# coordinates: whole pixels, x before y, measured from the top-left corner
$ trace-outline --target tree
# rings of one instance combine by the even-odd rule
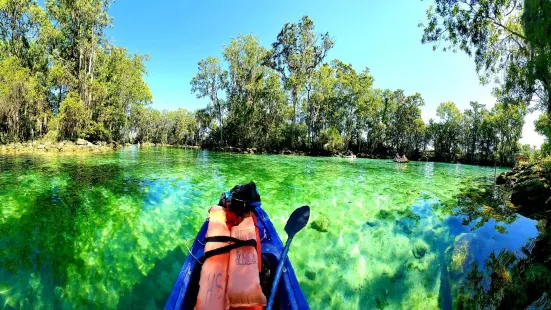
[[[215,110],[217,111],[220,130],[220,145],[224,145],[224,138],[223,131],[224,127],[223,118],[223,103],[218,97],[218,92],[224,88],[226,82],[227,72],[223,71],[220,66],[220,60],[216,57],[209,57],[198,62],[198,74],[191,80],[192,92],[196,93],[198,99],[199,98],[208,97]]]
[[[477,70],[482,82],[486,84],[492,76],[500,84],[502,95],[524,103],[536,99],[547,114],[551,116],[551,4],[545,0],[527,0],[523,1],[511,0],[435,0],[436,7],[431,6],[427,13],[428,23],[424,27],[423,43],[434,43],[435,50],[440,43],[446,43],[444,49],[461,50],[470,56],[474,55]],[[498,73],[503,73],[503,77],[500,81]]]
[[[480,104],[477,102],[470,102],[471,109],[465,110],[463,114],[464,116],[462,129],[463,135],[464,149],[464,153],[469,161],[473,162],[477,159],[475,157],[476,155],[477,147],[480,142],[480,133],[482,124],[484,120],[484,117],[488,112],[484,105]]]
[[[270,150],[277,150],[284,147],[285,137],[284,131],[290,117],[290,110],[285,99],[285,95],[281,87],[279,78],[275,72],[269,70],[263,80],[263,89],[257,105],[252,120],[256,128],[253,138],[256,142],[254,146]]]
[[[334,108],[335,90],[336,79],[335,78],[335,70],[328,64],[323,64],[318,71],[314,74],[314,78],[312,80],[312,87],[310,101],[311,103],[310,118],[307,120],[313,124],[311,131],[314,141],[317,139],[321,131],[327,129],[333,117]]]
[[[107,12],[110,4],[110,0],[47,0],[45,4],[50,18],[55,21],[57,30],[51,40],[54,44],[50,47],[53,62],[67,69],[68,74],[73,77],[71,84],[67,87],[69,91],[76,91],[80,96],[90,115],[93,97],[91,85],[95,78],[95,67],[98,51],[102,46],[107,44],[104,38],[104,30],[111,25],[112,21]]]
[[[229,138],[230,143],[237,146],[250,145],[260,134],[254,129],[259,128],[257,122],[266,121],[260,118],[258,114],[264,92],[264,79],[268,74],[269,69],[261,64],[267,55],[268,51],[259,44],[257,38],[251,35],[241,35],[237,38],[232,40],[229,45],[224,48],[223,54],[229,68],[228,73],[228,82],[226,86],[228,96],[227,100],[228,114],[228,121],[226,125],[230,127],[230,131],[237,134]]]
[[[36,2],[28,0],[6,0],[0,2],[0,118],[0,142],[17,141],[32,139],[43,134],[47,131],[48,116],[46,97],[46,91],[42,84],[47,74],[47,60],[44,43],[44,34],[41,27],[49,27],[49,22],[45,17],[45,12]]]
[[[329,64],[323,64],[313,77],[310,103],[305,102],[304,109],[307,113],[305,119],[310,126],[309,135],[315,141],[315,145],[320,148],[326,143],[330,128],[332,137],[337,131],[344,142],[344,151],[352,148],[356,151],[360,151],[362,138],[367,134],[373,121],[376,106],[374,92],[372,88],[373,78],[366,67],[360,74],[350,64],[346,64],[336,58]]]
[[[294,138],[294,129],[297,119],[297,108],[301,93],[306,88],[307,92],[306,105],[309,113],[313,113],[310,104],[310,92],[311,88],[310,83],[312,76],[316,70],[323,61],[328,51],[333,47],[334,43],[328,33],[317,35],[314,31],[314,22],[307,16],[303,16],[300,22],[296,24],[292,23],[286,23],[278,35],[276,41],[272,45],[272,50],[270,56],[267,60],[267,65],[276,70],[280,75],[284,84],[285,89],[290,91],[293,113],[292,121],[293,127],[293,140]],[[313,124],[308,124],[308,131],[309,133]]]
[[[144,61],[148,60],[148,55],[130,54],[123,48],[110,46],[106,49],[98,51],[95,69],[95,79],[89,88],[93,96],[92,105],[88,107],[92,126],[86,137],[92,140],[111,140],[120,141],[128,138],[128,120],[132,106],[137,105],[146,105],[152,102],[152,96],[150,90],[143,77],[147,73]]]
[[[240,148],[257,148],[263,151],[280,151],[291,146],[316,153],[353,152],[384,156],[399,152],[413,158],[421,158],[429,142],[434,146],[436,159],[488,163],[498,159],[503,164],[510,164],[518,147],[528,95],[539,96],[542,103],[548,94],[544,81],[547,75],[549,53],[547,19],[548,2],[525,0],[523,9],[508,0],[496,1],[437,0],[438,9],[429,12],[429,24],[425,30],[425,42],[449,41],[451,47],[474,53],[482,80],[500,71],[507,72],[501,84],[494,90],[498,103],[490,111],[476,101],[462,114],[453,103],[442,103],[438,109],[438,121],[431,120],[427,126],[422,120],[420,107],[425,103],[420,93],[408,95],[401,90],[374,89],[374,79],[367,67],[360,71],[339,59],[324,64],[327,53],[335,45],[328,33],[317,34],[312,20],[305,16],[297,23],[286,23],[269,50],[261,45],[258,38],[250,34],[236,36],[222,50],[223,62],[215,56],[198,61],[198,72],[191,81],[192,91],[199,98],[207,97],[210,101],[206,108],[191,112],[184,109],[161,111],[148,107],[153,99],[145,79],[148,56],[130,53],[124,48],[109,43],[105,37],[105,28],[111,25],[108,0],[46,0],[45,9],[32,0],[0,0],[0,142],[5,143],[40,138],[61,140],[83,138],[94,141],[141,142],[178,145],[199,144],[205,147],[230,145]],[[538,121],[537,130],[551,137],[551,123],[547,114]],[[511,12],[499,11],[510,7]]]
[[[112,24],[107,12],[110,2],[106,0],[53,0],[45,1],[45,9],[33,0],[0,0],[0,60],[4,77],[4,95],[0,108],[0,117],[6,121],[0,128],[1,141],[23,141],[43,136],[48,133],[48,138],[57,139],[83,137],[93,140],[111,140],[122,141],[128,138],[128,121],[131,105],[148,104],[151,100],[151,94],[143,78],[147,56],[129,54],[126,50],[109,44],[104,37],[104,29]],[[87,121],[80,127],[82,117]],[[75,100],[76,94],[81,100]],[[71,129],[75,123],[79,126]]]
[[[12,56],[17,58],[23,66],[35,72],[45,67],[47,60],[44,54],[43,38],[45,34],[41,32],[42,27],[49,28],[49,21],[46,17],[45,11],[39,6],[37,2],[30,0],[5,0],[0,2],[0,42],[0,58]]]
[[[88,124],[86,116],[84,103],[80,100],[80,96],[75,92],[70,92],[61,104],[60,113],[58,133],[62,139],[67,139],[74,140],[78,138],[82,138]]]
[[[420,107],[424,105],[424,101],[422,97],[419,93],[409,96],[405,96],[403,90],[398,90],[393,92],[391,98],[393,104],[389,108],[386,113],[391,116],[387,129],[387,135],[390,146],[393,152],[405,153],[409,156],[419,152],[419,146],[421,135],[424,131],[423,126],[419,125],[422,120]]]
[[[39,135],[44,133],[47,119],[45,107],[45,96],[40,87],[38,79],[32,75],[29,69],[22,66],[18,58],[12,56],[0,61],[0,142],[9,142],[32,139]]]
[[[433,140],[435,153],[442,159],[447,160],[455,160],[457,156],[457,152],[459,151],[458,147],[460,143],[461,131],[461,125],[463,121],[463,115],[453,102],[444,102],[439,105],[437,109],[437,115],[439,119],[438,123],[431,120],[431,122],[429,126]]]
[[[360,90],[359,77],[357,73],[354,69],[351,64],[346,64],[338,60],[333,60],[331,64],[335,73],[334,82],[334,98],[330,99],[331,116],[329,119],[329,126],[335,128],[339,131],[344,142],[344,147],[346,151],[349,146],[356,129],[357,119],[357,105],[360,94]]]
[[[206,106],[208,107],[200,109],[195,112],[195,120],[197,125],[196,129],[195,140],[195,144],[208,145],[207,141],[209,134],[214,129],[212,124],[215,117],[214,116],[213,110],[211,106]]]
[[[497,103],[492,111],[495,116],[495,125],[497,130],[498,140],[499,141],[498,148],[499,159],[500,163],[504,165],[513,163],[514,154],[518,152],[519,148],[518,142],[522,136],[522,129],[524,125],[524,118],[526,114],[526,107],[523,105],[508,105],[501,103]]]
[[[194,141],[197,124],[193,114],[185,109],[179,109],[175,111],[169,112],[166,114],[168,125],[168,143],[174,145],[188,145],[193,143]]]

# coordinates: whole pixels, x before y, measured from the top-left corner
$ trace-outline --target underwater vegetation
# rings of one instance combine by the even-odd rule
[[[187,254],[186,248],[207,216],[208,207],[218,201],[220,193],[238,184],[253,180],[258,184],[264,208],[281,234],[289,214],[298,206],[308,204],[312,209],[312,221],[294,241],[289,255],[302,288],[312,309],[376,309],[476,308],[480,305],[507,305],[506,294],[533,285],[514,305],[533,304],[548,287],[542,279],[549,274],[544,256],[548,254],[547,226],[503,209],[493,186],[494,170],[489,168],[446,164],[410,162],[406,168],[395,169],[394,163],[380,160],[270,156],[264,155],[240,155],[153,147],[139,150],[132,148],[113,153],[80,157],[0,156],[0,290],[0,308],[14,309],[85,308],[162,308]],[[480,286],[474,279],[484,278]]]

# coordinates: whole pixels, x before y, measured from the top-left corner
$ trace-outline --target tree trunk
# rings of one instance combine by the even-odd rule
[[[223,146],[224,142],[223,144],[224,139],[223,138],[223,119],[221,106],[217,99],[216,100],[218,108],[219,119],[220,125],[220,145]]]
[[[94,46],[95,46],[94,37],[94,26],[92,26],[92,38],[91,51],[89,59],[88,74],[90,77],[91,84],[94,80],[93,69]],[[88,106],[91,106],[92,102],[92,93],[89,89],[88,91]]]
[[[291,147],[292,149],[295,144],[295,140],[296,120],[296,106],[298,102],[298,92],[295,87],[292,92],[293,110],[292,129],[292,134]]]
[[[313,110],[310,104],[310,99],[309,101],[310,95],[310,87],[307,87],[307,99],[306,106],[308,107],[309,113],[308,132],[308,146],[310,149],[313,141],[313,126],[314,122],[313,117]]]

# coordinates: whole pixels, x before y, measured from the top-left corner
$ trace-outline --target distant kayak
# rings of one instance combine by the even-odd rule
[[[202,257],[204,253],[206,235],[208,227],[208,221],[207,219],[198,233],[180,272],[172,291],[166,304],[164,309],[193,309],[196,303],[199,290],[199,281],[201,270],[201,266],[197,259]],[[265,211],[261,207],[259,202],[254,211],[254,213],[257,219],[261,242],[263,264],[266,263],[270,266],[271,275],[273,276],[284,247],[274,227]],[[285,263],[285,268],[280,280],[276,296],[274,309],[309,309],[309,306],[299,284],[290,261],[286,258]],[[263,287],[263,291],[270,292],[271,287]]]
[[[409,161],[407,160],[398,160],[394,159],[393,161],[397,163],[406,163]]]

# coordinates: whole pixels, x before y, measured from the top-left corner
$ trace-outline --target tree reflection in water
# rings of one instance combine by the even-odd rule
[[[551,249],[550,222],[540,219],[537,224],[539,235],[535,238],[530,238],[519,251],[512,251],[506,247],[492,253],[481,263],[475,260],[471,261],[470,266],[462,266],[467,273],[462,275],[463,279],[455,283],[460,283],[456,288],[456,306],[460,309],[523,309],[528,307],[532,309],[551,309],[551,301],[549,297],[551,293]],[[499,187],[491,185],[484,187],[466,187],[457,198],[457,202],[447,204],[448,211],[463,218],[462,224],[476,230],[492,220],[506,224],[512,224],[517,218],[516,209],[506,199],[506,193],[502,193]],[[457,258],[455,248],[452,256],[448,255],[448,265],[452,269],[457,260],[462,264],[466,261]],[[499,232],[507,233],[506,226],[497,223],[494,228]],[[473,250],[467,247],[468,252]],[[471,252],[464,255],[472,255]],[[453,271],[450,276],[454,276]]]

